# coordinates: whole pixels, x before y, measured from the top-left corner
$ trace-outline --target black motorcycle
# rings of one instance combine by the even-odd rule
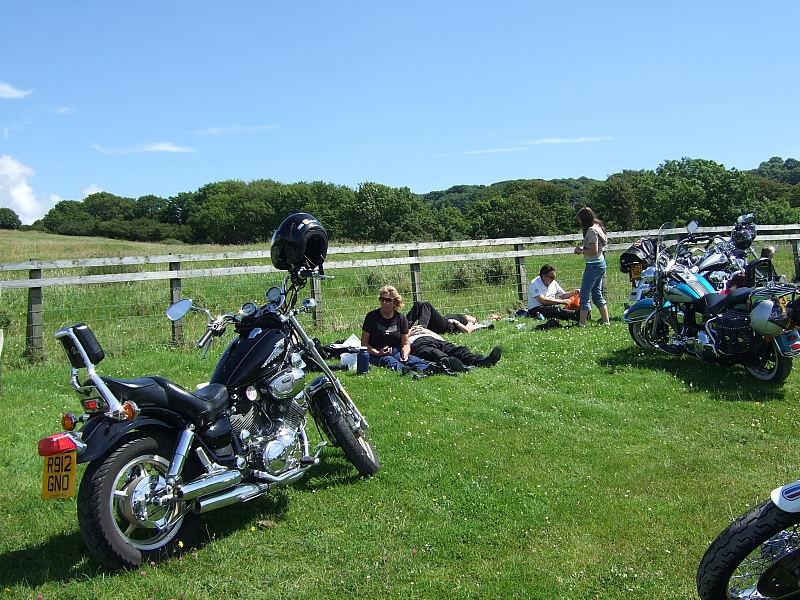
[[[311,278],[327,278],[318,271],[327,250],[327,235],[312,216],[300,214],[285,229],[286,236],[273,238],[273,264],[290,270],[280,287],[269,288],[264,305],[247,302],[238,313],[216,316],[184,299],[167,309],[169,319],[179,320],[192,310],[204,312],[209,318],[207,330],[197,345],[206,349],[231,326],[237,334],[222,354],[208,383],[191,392],[159,376],[122,380],[98,375],[96,368],[105,355],[89,327],[79,323],[56,332],[72,365],[72,384],[82,398],[83,414],[62,416],[63,432],[39,440],[39,454],[45,458],[42,494],[44,499],[71,497],[75,494],[77,463],[88,463],[78,491],[77,507],[81,534],[92,556],[110,568],[137,566],[172,554],[192,544],[202,513],[259,498],[275,487],[290,485],[318,463],[325,440],[312,449],[307,434],[308,413],[332,446],[338,446],[363,477],[378,472],[380,463],[366,432],[369,425],[296,317],[315,308],[315,300],[306,298],[297,308],[298,293]],[[308,383],[307,370],[320,373]],[[84,369],[87,379],[78,379]]]

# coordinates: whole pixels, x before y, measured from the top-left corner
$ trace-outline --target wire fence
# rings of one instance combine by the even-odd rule
[[[444,313],[471,313],[482,321],[492,313],[510,316],[526,302],[520,301],[515,258],[485,258],[477,251],[470,260],[422,263],[416,287],[409,264],[391,264],[393,259],[408,263],[408,251],[380,253],[381,258],[366,266],[339,266],[325,271],[335,279],[321,281],[321,324],[316,324],[307,316],[309,331],[326,343],[345,338],[351,333],[359,335],[365,313],[377,307],[378,288],[388,283],[398,288],[409,310],[414,298],[414,290]],[[173,345],[171,325],[164,313],[172,300],[168,279],[87,285],[67,285],[42,288],[42,311],[41,320],[43,351],[39,359],[46,363],[63,361],[62,353],[53,337],[54,331],[80,321],[90,326],[109,356]],[[235,313],[244,302],[253,301],[263,304],[268,287],[280,284],[283,274],[275,272],[182,279],[181,295],[213,313]],[[6,329],[2,360],[6,369],[28,364],[26,349],[28,289],[0,289],[0,304],[12,320]],[[521,258],[526,274],[525,289],[544,263],[556,266],[558,282],[567,290],[579,287],[584,266],[582,257],[571,254],[572,245],[537,248],[537,255]],[[620,317],[630,293],[629,277],[618,270],[621,248],[607,252],[606,294],[612,319]],[[200,314],[194,313],[183,319],[185,346],[202,337],[207,322]],[[778,251],[775,261],[778,273],[794,274],[792,246],[785,239],[776,243]],[[123,269],[127,273],[138,270],[150,272],[169,271],[169,265],[146,264]],[[107,274],[123,267],[88,267],[80,270],[82,274]],[[269,265],[269,258],[234,261],[241,266]],[[75,268],[47,272],[48,277],[75,276]],[[328,255],[338,265],[347,265],[349,255]],[[460,255],[463,249],[441,250]],[[309,286],[306,296],[313,295]]]

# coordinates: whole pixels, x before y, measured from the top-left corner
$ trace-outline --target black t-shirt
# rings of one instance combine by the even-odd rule
[[[466,326],[467,322],[466,316],[463,314],[449,314],[445,315],[445,319],[447,319],[450,333],[460,333],[462,330],[453,323],[448,321],[452,319],[453,319]]]
[[[363,323],[362,330],[370,334],[369,343],[374,349],[380,349],[386,346],[390,346],[398,350],[401,349],[402,336],[409,332],[409,326],[405,315],[396,311],[392,317],[387,319],[382,316],[379,309],[375,309],[367,314]]]

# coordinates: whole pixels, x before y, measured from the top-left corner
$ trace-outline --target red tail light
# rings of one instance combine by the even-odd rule
[[[68,451],[76,450],[77,446],[73,440],[67,435],[63,433],[59,433],[40,440],[38,444],[38,454],[41,456],[48,456]]]

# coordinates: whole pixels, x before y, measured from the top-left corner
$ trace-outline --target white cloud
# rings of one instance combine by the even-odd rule
[[[1,155],[0,160],[0,206],[12,209],[20,218],[22,224],[30,224],[41,217],[56,203],[51,195],[50,202],[44,202],[37,200],[33,190],[27,182],[36,175],[33,169],[21,163],[16,159],[8,155]]]
[[[602,137],[591,137],[569,138],[543,138],[526,142],[527,145],[546,144],[559,144],[584,143],[606,141],[613,139],[612,137],[608,136]]]
[[[96,184],[92,184],[83,190],[83,194],[84,198],[89,195],[99,192],[104,191],[101,187]]]
[[[15,88],[9,84],[4,82],[0,81],[0,98],[15,99],[19,99],[23,98],[33,92],[33,90],[20,90]]]
[[[222,127],[213,127],[201,130],[190,132],[195,135],[217,135],[243,133],[248,133],[256,131],[278,129],[278,126],[274,125],[258,126],[242,126],[234,125],[236,126]]]
[[[63,106],[55,108],[55,112],[58,114],[69,114],[73,112],[74,111],[72,108],[64,106]]]
[[[156,152],[181,153],[196,152],[193,148],[178,146],[169,142],[159,142],[157,143],[149,144],[128,148],[115,148],[107,149],[102,147],[98,144],[92,144],[91,147],[105,154],[122,154],[133,153]]]
[[[496,149],[484,150],[466,151],[462,153],[466,155],[473,154],[500,153],[498,152],[509,152],[527,150],[523,147],[511,147],[509,148],[500,148]]]

